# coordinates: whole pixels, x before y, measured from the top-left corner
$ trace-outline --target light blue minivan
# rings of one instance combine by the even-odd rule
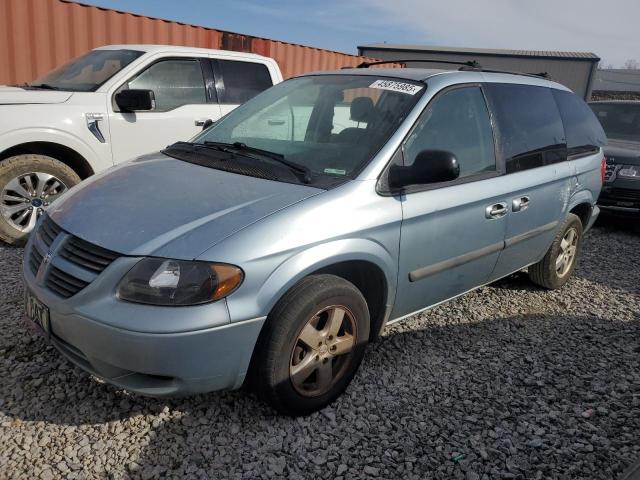
[[[115,167],[74,187],[42,216],[26,247],[24,265],[26,313],[64,356],[83,369],[115,385],[144,395],[167,396],[239,387],[248,380],[261,397],[283,414],[298,415],[315,411],[337,398],[355,374],[368,344],[385,326],[527,267],[534,283],[546,288],[560,288],[576,268],[582,236],[598,215],[596,201],[602,184],[604,132],[589,107],[565,87],[540,77],[484,71],[474,67],[455,70],[359,68],[317,73],[291,79],[262,92],[190,141],[177,143],[160,152]]]

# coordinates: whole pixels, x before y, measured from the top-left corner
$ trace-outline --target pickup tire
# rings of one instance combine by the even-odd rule
[[[354,285],[340,277],[332,275],[312,275],[302,280],[281,298],[267,318],[255,351],[251,373],[251,383],[259,397],[281,413],[292,416],[305,415],[315,411],[334,401],[347,387],[361,363],[369,336],[369,314],[367,304],[362,294]]]
[[[583,234],[583,228],[582,223],[579,217],[570,213],[565,220],[559,229],[551,246],[542,260],[528,268],[528,274],[532,282],[546,289],[557,289],[563,286],[569,279],[577,266]]]
[[[56,159],[48,156],[36,154],[23,154],[5,159],[0,162],[0,240],[12,245],[21,246],[25,244],[38,216],[46,209],[50,202],[54,200],[62,193],[81,181],[80,177],[67,165]]]

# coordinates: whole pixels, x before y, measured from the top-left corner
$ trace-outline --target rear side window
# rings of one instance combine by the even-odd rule
[[[595,152],[606,143],[606,136],[599,122],[593,112],[584,101],[571,92],[553,89],[552,92],[557,104],[564,124],[567,146],[567,152],[569,156],[586,154]]]
[[[505,161],[507,174],[548,165],[566,160],[567,154],[563,124],[551,90],[545,87],[511,84],[487,84],[486,88],[499,130],[499,147]]]
[[[272,86],[272,79],[266,66],[260,63],[224,60],[217,60],[217,73],[222,76],[224,88],[219,89],[219,103],[238,105],[243,103],[252,98],[266,89]]]

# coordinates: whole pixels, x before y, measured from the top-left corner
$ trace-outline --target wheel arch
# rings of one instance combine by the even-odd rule
[[[227,298],[228,305],[232,318],[242,319],[268,315],[280,299],[301,280],[310,275],[324,273],[334,274],[351,282],[362,292],[369,305],[371,316],[371,331],[374,337],[378,334],[388,308],[395,300],[397,273],[397,267],[392,255],[379,243],[366,239],[343,239],[314,246],[291,256],[277,266],[266,278],[261,276],[241,295],[242,288],[235,294]],[[251,277],[251,272],[246,272],[247,279]]]
[[[49,156],[58,160],[66,165],[76,172],[81,179],[85,179],[95,173],[93,169],[85,157],[75,150],[65,145],[59,143],[47,141],[35,141],[31,142],[27,142],[15,145],[6,149],[0,153],[0,161],[10,157],[26,154],[36,154]]]
[[[586,202],[582,202],[573,206],[568,212],[577,215],[581,221],[584,230],[586,230],[589,224],[589,223],[593,209],[593,207],[590,203]]]

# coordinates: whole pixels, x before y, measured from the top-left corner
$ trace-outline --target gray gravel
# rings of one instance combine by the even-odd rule
[[[0,245],[0,478],[147,478],[172,477],[209,478],[347,478],[538,479],[615,478],[640,455],[640,234],[608,223],[593,230],[585,241],[582,262],[573,281],[558,292],[545,292],[532,287],[522,273],[387,329],[382,339],[371,346],[359,373],[345,395],[324,411],[299,420],[279,417],[246,392],[224,392],[168,401],[140,398],[104,384],[71,366],[38,338],[31,338],[20,325],[21,309],[20,250]]]

